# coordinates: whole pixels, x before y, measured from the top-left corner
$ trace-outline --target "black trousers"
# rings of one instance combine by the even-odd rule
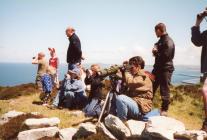
[[[155,80],[153,84],[153,93],[155,96],[156,91],[158,88],[159,86],[160,88],[160,93],[162,101],[161,110],[163,111],[167,111],[169,107],[170,101],[170,88],[169,88],[171,80],[172,74],[172,72],[168,71],[164,71],[166,72],[158,72],[154,73],[155,75]]]

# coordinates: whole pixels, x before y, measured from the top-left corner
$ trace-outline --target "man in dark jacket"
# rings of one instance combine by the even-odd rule
[[[201,73],[203,73],[203,80],[200,81],[204,82],[206,77],[207,77],[207,30],[205,30],[205,31],[201,33],[200,30],[200,24],[205,17],[206,16],[207,16],[207,12],[206,10],[206,15],[204,14],[203,16],[197,16],[197,18],[195,26],[193,26],[191,30],[192,30],[192,37],[191,39],[194,45],[198,47],[201,47],[202,45],[201,60]],[[203,12],[205,13],[205,11]]]
[[[201,33],[200,30],[200,24],[202,21],[207,15],[207,10],[206,10],[201,13],[197,15],[197,18],[195,26],[192,27],[192,36],[191,41],[192,39],[193,44],[199,47],[202,46],[201,59],[201,73],[203,73],[203,77],[201,78],[201,82],[205,82],[203,86],[203,94],[205,114],[205,119],[203,123],[202,130],[206,131],[207,133],[207,106],[206,108],[207,102],[207,84],[207,78],[206,80],[207,74],[207,30]]]
[[[66,34],[70,42],[67,52],[67,56],[68,70],[71,70],[76,67],[76,65],[81,63],[82,53],[81,49],[81,45],[80,41],[78,37],[75,33],[75,29],[71,27],[68,27],[66,30]]]
[[[157,37],[160,38],[158,42],[156,43],[155,44],[153,50],[152,48],[152,52],[155,58],[155,62],[153,71],[152,72],[155,76],[155,80],[153,84],[153,93],[154,95],[156,91],[159,86],[160,86],[160,92],[162,100],[161,111],[161,115],[162,115],[166,116],[170,102],[170,90],[169,88],[171,80],[171,77],[173,73],[174,69],[173,61],[175,50],[175,46],[173,41],[169,36],[166,31],[166,27],[164,23],[160,23],[155,26],[155,32]]]

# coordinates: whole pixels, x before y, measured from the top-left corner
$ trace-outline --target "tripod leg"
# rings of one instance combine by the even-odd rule
[[[97,125],[98,124],[99,124],[103,115],[106,108],[107,103],[109,98],[110,92],[110,90],[107,94],[106,99],[103,106],[101,113],[99,117]]]

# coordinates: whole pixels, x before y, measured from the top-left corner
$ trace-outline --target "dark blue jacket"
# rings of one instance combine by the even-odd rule
[[[67,52],[67,63],[71,63],[73,64],[82,62],[81,61],[82,53],[81,48],[81,44],[79,39],[77,35],[75,33],[70,37],[69,38],[69,42],[70,40],[69,46]]]
[[[191,41],[192,41],[194,45],[199,47],[202,46],[201,59],[201,73],[206,73],[207,71],[207,30],[201,33],[200,30],[200,28],[195,26],[191,28],[192,32],[192,36]]]

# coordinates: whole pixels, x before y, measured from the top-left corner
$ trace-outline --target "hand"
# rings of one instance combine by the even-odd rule
[[[123,64],[124,68],[125,67],[130,63],[128,61],[124,61]]]
[[[152,50],[153,56],[155,56],[158,52],[157,46],[155,44]]]
[[[85,57],[83,56],[80,57],[82,58],[80,59],[85,60]]]
[[[121,73],[123,73],[127,70],[126,69],[123,65],[123,67],[120,67],[119,69]]]
[[[72,78],[71,77],[69,74],[65,74],[65,78],[68,79]]]
[[[88,77],[92,76],[92,70],[88,69],[86,71],[86,76]]]
[[[202,22],[202,21],[207,15],[207,7],[206,10],[205,10],[201,13],[197,14],[196,22],[195,26],[199,27],[201,22]]]
[[[197,16],[196,21],[196,22],[195,26],[198,27],[199,27],[204,18],[205,17],[201,17]]]

